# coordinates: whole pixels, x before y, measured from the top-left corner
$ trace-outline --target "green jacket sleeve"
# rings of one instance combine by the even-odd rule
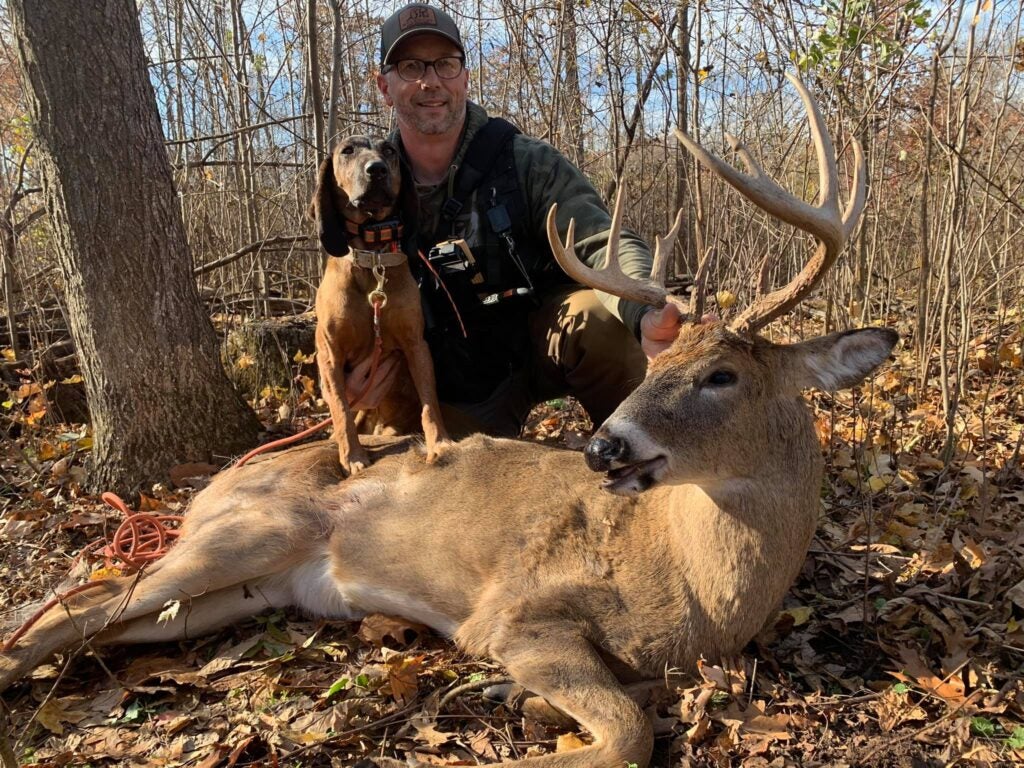
[[[546,218],[552,203],[558,202],[557,225],[560,237],[564,240],[570,219],[575,219],[575,252],[582,261],[593,268],[603,267],[611,222],[611,215],[594,187],[581,171],[551,145],[530,137],[517,134],[513,148],[519,183],[528,206],[529,226],[539,243],[547,243]],[[623,227],[619,245],[619,259],[622,270],[627,276],[646,279],[650,273],[653,257],[648,245],[636,234]],[[646,305],[597,292],[599,300],[639,338],[639,322],[647,309]]]

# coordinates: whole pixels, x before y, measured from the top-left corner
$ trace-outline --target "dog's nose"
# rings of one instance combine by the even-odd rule
[[[388,172],[388,168],[387,164],[379,160],[375,160],[366,164],[365,171],[370,178],[378,179],[386,176]]]
[[[585,459],[588,466],[592,471],[605,471],[609,469],[613,461],[623,458],[627,451],[627,446],[623,439],[611,436],[605,437],[598,433],[593,436],[584,449]]]

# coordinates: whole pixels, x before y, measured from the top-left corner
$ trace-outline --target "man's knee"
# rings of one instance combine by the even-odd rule
[[[592,290],[580,289],[555,295],[534,317],[533,337],[540,350],[539,368],[552,386],[579,398],[596,423],[604,419],[641,382],[646,369],[646,358],[631,331],[602,304]]]

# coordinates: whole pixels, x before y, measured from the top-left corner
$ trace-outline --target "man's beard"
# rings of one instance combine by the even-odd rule
[[[403,111],[402,116],[408,124],[421,134],[428,135],[438,135],[446,133],[462,123],[465,113],[465,101],[458,104],[450,101],[445,106],[443,114],[431,117],[423,114],[415,107]]]

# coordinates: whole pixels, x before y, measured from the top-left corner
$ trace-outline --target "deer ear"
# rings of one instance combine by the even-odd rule
[[[796,354],[795,382],[799,388],[815,387],[829,391],[851,387],[858,383],[886,359],[899,338],[894,330],[883,328],[866,328],[857,330],[835,333],[793,345],[789,350]]]
[[[349,251],[347,236],[340,211],[348,204],[347,196],[342,188],[337,184],[334,173],[333,157],[330,155],[324,159],[319,167],[317,185],[308,212],[309,217],[316,222],[320,242],[325,251],[332,256],[343,256]]]

